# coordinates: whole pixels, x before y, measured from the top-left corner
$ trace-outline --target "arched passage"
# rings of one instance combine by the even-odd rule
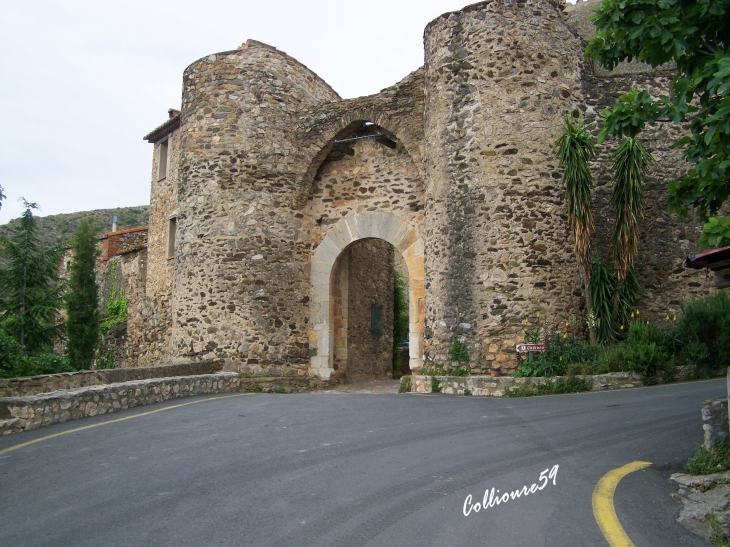
[[[422,368],[422,340],[425,327],[424,242],[418,231],[393,213],[380,212],[357,213],[346,217],[332,227],[314,252],[311,268],[310,348],[312,356],[310,360],[311,373],[327,379],[334,373],[333,362],[334,353],[333,292],[333,271],[338,258],[350,244],[362,239],[373,238],[385,240],[400,252],[408,268],[409,288],[409,363],[411,370]]]

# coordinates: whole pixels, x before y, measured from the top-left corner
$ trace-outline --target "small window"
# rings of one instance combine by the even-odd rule
[[[164,179],[167,175],[168,165],[168,147],[169,139],[164,141],[159,144],[158,157],[158,180]]]
[[[371,334],[379,336],[383,334],[383,306],[378,304],[373,303],[371,306]]]
[[[172,217],[168,219],[168,226],[167,249],[167,258],[170,259],[174,257],[175,246],[176,230],[176,217]]]

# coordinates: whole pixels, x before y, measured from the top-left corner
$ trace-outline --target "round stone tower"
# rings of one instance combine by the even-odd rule
[[[208,56],[190,65],[184,74],[180,132],[182,136],[179,174],[178,207],[170,221],[175,223],[173,326],[172,339],[174,359],[224,359],[227,367],[253,373],[304,375],[308,366],[307,302],[309,249],[306,237],[301,239],[301,217],[291,207],[291,196],[294,192],[298,157],[292,138],[291,123],[301,112],[318,104],[340,99],[336,93],[318,76],[292,58],[270,46],[250,40],[237,50]]]
[[[514,344],[522,340],[526,326],[533,329],[539,311],[542,327],[565,329],[571,315],[579,313],[581,288],[565,216],[564,200],[554,143],[561,133],[565,115],[578,116],[581,103],[580,70],[582,51],[579,41],[569,30],[562,14],[562,2],[543,0],[494,0],[471,5],[458,12],[445,14],[430,23],[425,32],[426,103],[425,110],[427,331],[425,349],[433,360],[447,363],[450,345],[457,336],[469,346],[472,367],[484,370],[488,366],[515,367]]]

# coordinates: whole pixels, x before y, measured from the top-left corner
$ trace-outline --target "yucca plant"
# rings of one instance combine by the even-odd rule
[[[597,256],[592,262],[591,290],[593,303],[593,315],[595,318],[595,326],[596,338],[599,343],[606,343],[613,339],[615,331],[614,312],[614,296],[616,289],[616,279],[614,275],[610,270]]]
[[[639,227],[644,200],[643,181],[645,174],[654,159],[637,138],[629,137],[623,141],[613,156],[614,182],[612,198],[615,222],[613,233],[614,259],[614,267],[618,281],[623,282],[630,270],[637,254],[639,234]]]
[[[585,125],[582,115],[575,124],[570,117],[566,116],[564,126],[564,132],[556,142],[560,168],[564,168],[563,181],[565,188],[569,224],[574,238],[574,251],[579,267],[588,282],[591,274],[591,235],[594,230],[594,221],[592,209],[592,192],[594,184],[593,179],[588,162],[595,156],[595,140],[589,131],[590,127]]]
[[[582,115],[575,123],[570,117],[566,115],[563,133],[555,143],[559,160],[559,165],[564,169],[563,180],[565,190],[569,225],[573,236],[574,252],[582,277],[586,299],[587,314],[590,315],[593,308],[593,302],[591,286],[592,260],[591,236],[594,230],[594,220],[592,208],[592,194],[594,183],[588,162],[595,156],[595,140],[589,131],[590,127],[585,125]],[[589,324],[590,339],[595,341],[595,329]]]

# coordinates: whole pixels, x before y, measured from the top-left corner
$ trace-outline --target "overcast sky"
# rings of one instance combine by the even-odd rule
[[[152,146],[141,137],[167,119],[167,109],[180,107],[182,73],[187,65],[208,54],[234,49],[250,38],[275,46],[303,63],[329,83],[344,98],[368,95],[392,85],[423,64],[422,34],[427,23],[443,13],[463,8],[470,0],[370,0],[366,2],[319,0],[114,0],[0,0],[0,99],[3,109],[0,133],[0,183],[7,196],[0,211],[0,225],[21,214],[20,196],[41,206],[40,215],[148,204]]]

